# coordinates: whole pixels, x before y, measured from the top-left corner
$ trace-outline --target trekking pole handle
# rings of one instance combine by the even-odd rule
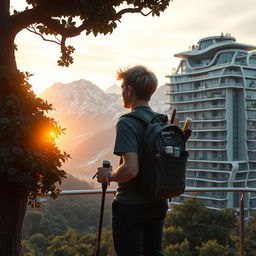
[[[103,160],[102,166],[105,168],[109,168],[111,165],[111,161],[109,160]],[[97,175],[97,171],[92,178],[93,180]]]
[[[111,161],[109,160],[103,160],[102,166],[105,168],[109,168],[111,165]],[[102,187],[103,191],[105,191],[108,185],[108,183],[102,183]]]

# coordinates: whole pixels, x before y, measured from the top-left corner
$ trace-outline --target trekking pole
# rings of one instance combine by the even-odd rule
[[[106,191],[108,184],[109,183],[102,183],[102,196],[101,203],[100,216],[98,232],[98,235],[96,247],[96,256],[99,256],[100,254],[100,247],[101,239],[102,229],[103,219],[104,209],[105,199]],[[107,168],[110,167],[110,161],[108,160],[103,160],[103,167]]]
[[[170,122],[172,125],[174,122],[176,113],[176,109],[174,107],[172,114]]]

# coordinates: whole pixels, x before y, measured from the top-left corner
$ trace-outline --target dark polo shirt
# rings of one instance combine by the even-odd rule
[[[121,153],[130,152],[139,153],[144,135],[145,129],[145,125],[139,120],[135,118],[131,117],[121,117],[118,122],[116,126],[116,137],[114,149],[114,153],[120,157]],[[126,204],[134,205],[138,204],[153,203],[161,202],[163,201],[148,200],[144,195],[139,193],[136,189],[136,178],[124,183],[118,183],[118,187],[116,197],[115,195],[115,200],[121,203]],[[142,113],[146,120],[151,120],[158,114],[152,110],[149,106],[138,106],[131,111],[138,111]]]

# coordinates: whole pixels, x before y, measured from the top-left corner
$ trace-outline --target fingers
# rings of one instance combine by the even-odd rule
[[[100,167],[98,168],[97,177],[97,181],[100,183],[107,183],[109,181],[108,174],[109,168]]]

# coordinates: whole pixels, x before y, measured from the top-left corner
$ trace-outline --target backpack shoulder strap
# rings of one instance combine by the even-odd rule
[[[146,126],[150,124],[150,123],[154,123],[158,118],[161,118],[159,119],[163,121],[161,122],[166,122],[167,124],[168,119],[167,115],[161,114],[156,113],[156,114],[153,118],[149,119],[146,119],[141,113],[137,111],[133,111],[133,112],[128,113],[121,116],[120,118],[123,117],[133,117],[143,122]]]
[[[135,111],[128,113],[121,116],[120,118],[125,117],[132,117],[137,119],[144,123],[144,125],[147,125],[145,126],[149,125],[149,123],[153,120],[149,120],[147,119],[139,113]]]

